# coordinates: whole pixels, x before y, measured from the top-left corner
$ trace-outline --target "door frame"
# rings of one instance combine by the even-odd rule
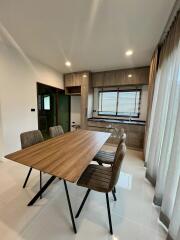
[[[56,124],[58,124],[59,120],[59,113],[58,111],[59,107],[58,94],[60,93],[64,93],[65,95],[65,90],[63,89],[58,88],[50,85],[39,82],[36,82],[36,88],[37,104],[37,111],[38,127],[39,130],[39,114],[38,99],[38,88],[39,86],[43,86],[47,87],[52,88],[55,90],[56,96]],[[70,123],[70,119],[71,121],[70,116],[72,114],[69,114],[69,130],[71,125]],[[71,101],[69,101],[69,109],[71,109]]]

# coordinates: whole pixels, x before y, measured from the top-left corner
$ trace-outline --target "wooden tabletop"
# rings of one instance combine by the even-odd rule
[[[40,143],[19,151],[7,155],[6,158],[22,164],[50,174],[51,175],[64,179],[71,182],[76,182],[97,153],[110,136],[111,134],[109,133],[93,131],[83,130],[77,130],[79,131],[69,132],[65,134],[51,139]]]

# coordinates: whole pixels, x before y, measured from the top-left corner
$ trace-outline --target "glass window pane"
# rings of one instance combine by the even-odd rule
[[[44,96],[44,110],[50,110],[50,96]]]
[[[99,114],[110,115],[116,115],[117,98],[117,92],[100,92],[99,95]]]
[[[140,96],[140,91],[131,91],[133,92],[127,91],[129,92],[119,92],[118,103],[118,111],[117,109],[118,115],[125,116],[138,116],[139,112]]]
[[[102,115],[112,115],[127,116],[138,117],[139,113],[140,99],[140,90],[134,91],[135,90],[129,91],[130,90],[126,91],[119,91],[100,92],[99,95],[99,114]]]

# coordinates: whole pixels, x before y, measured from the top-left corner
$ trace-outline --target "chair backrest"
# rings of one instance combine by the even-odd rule
[[[123,132],[120,137],[120,138],[117,149],[116,150],[116,154],[118,154],[120,148],[122,143],[126,143],[126,139],[127,137],[126,133]]]
[[[22,149],[26,148],[41,142],[45,140],[44,139],[40,130],[35,130],[26,132],[20,134],[21,145]]]
[[[121,137],[125,132],[124,128],[120,128],[118,133],[118,137],[121,138]]]
[[[111,181],[109,187],[109,191],[110,191],[114,188],[117,183],[120,173],[121,165],[122,167],[122,162],[124,158],[126,151],[126,144],[123,142],[122,142],[119,147],[119,151],[116,152],[114,163],[112,167],[112,172]]]
[[[60,126],[54,126],[49,128],[50,137],[52,138],[55,137],[59,136],[63,134],[64,134],[64,132],[62,126],[58,125]]]

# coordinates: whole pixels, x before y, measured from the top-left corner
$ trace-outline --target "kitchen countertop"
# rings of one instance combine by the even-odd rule
[[[144,126],[146,122],[141,120],[132,120],[120,119],[116,119],[100,118],[88,118],[88,121],[101,122],[113,123],[122,124],[127,124],[136,125],[140,125]]]

